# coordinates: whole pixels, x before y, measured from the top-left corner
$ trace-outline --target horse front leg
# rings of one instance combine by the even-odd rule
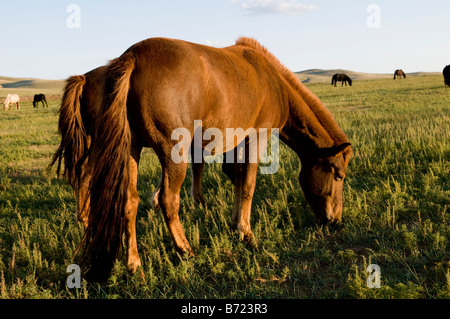
[[[152,196],[151,202],[152,208],[156,210],[160,208],[159,201],[159,196],[161,188],[162,180],[162,178],[161,178],[158,185],[157,189],[155,191]]]
[[[191,196],[195,202],[205,205],[205,201],[202,195],[202,188],[201,183],[202,175],[204,168],[204,164],[205,164],[203,156],[203,150],[201,150],[201,154],[200,158],[194,154],[195,146],[193,142],[190,147],[191,153],[191,157],[192,161],[191,165],[192,173],[192,177]]]
[[[201,183],[202,175],[204,168],[204,162],[203,159],[201,163],[192,163],[192,178],[191,195],[195,202],[204,205],[206,203],[202,195],[202,188]]]
[[[235,204],[232,216],[232,222],[237,228],[240,239],[247,243],[252,247],[257,247],[256,239],[252,232],[250,223],[252,200],[255,188],[258,165],[258,163],[247,163],[239,164],[235,164],[234,174],[235,172]]]
[[[202,176],[204,169],[204,163],[203,156],[197,163],[193,160],[191,164],[192,174],[191,196],[195,202],[205,205],[205,201],[202,195],[202,188],[201,184]],[[158,199],[161,187],[161,183],[162,179],[161,179],[157,188],[155,192],[153,193],[151,202],[153,209],[158,209],[160,208]],[[192,159],[194,158],[192,150]],[[193,150],[193,148],[190,149]]]
[[[250,221],[252,201],[254,193],[259,159],[263,150],[258,150],[249,144],[256,145],[255,141],[259,141],[259,135],[249,143],[248,137],[244,143],[234,149],[234,163],[224,163],[222,169],[225,173],[233,182],[235,186],[235,203],[232,215],[232,224],[237,228],[240,239],[250,245],[251,247],[256,248],[257,244],[256,239],[252,232]],[[244,156],[241,155],[241,148],[243,148]]]

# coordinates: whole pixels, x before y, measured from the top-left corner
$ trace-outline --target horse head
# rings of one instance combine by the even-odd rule
[[[322,148],[313,156],[302,162],[302,167],[299,178],[301,186],[307,200],[315,214],[317,221],[323,224],[336,224],[341,222],[343,202],[343,181],[345,177],[345,171],[352,153],[350,143],[343,143],[341,145],[329,148]]]

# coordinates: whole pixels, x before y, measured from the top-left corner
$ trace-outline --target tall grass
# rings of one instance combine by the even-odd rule
[[[107,283],[102,285],[83,282],[80,289],[66,288],[66,269],[84,232],[75,219],[75,204],[71,188],[45,169],[59,141],[56,131],[58,100],[51,101],[49,109],[33,109],[30,102],[24,103],[21,111],[0,112],[0,298],[450,298],[450,212],[450,89],[444,89],[441,76],[425,76],[396,81],[386,79],[358,81],[351,87],[333,87],[327,84],[308,84],[309,88],[319,96],[351,139],[355,153],[347,172],[344,190],[343,228],[333,229],[316,226],[312,212],[306,203],[298,182],[300,162],[293,152],[282,144],[279,171],[273,175],[259,175],[253,203],[251,224],[260,249],[252,250],[239,240],[238,234],[231,226],[231,213],[234,201],[234,189],[217,164],[207,166],[202,180],[206,206],[195,205],[189,195],[191,177],[189,172],[181,191],[180,218],[197,257],[186,259],[176,254],[161,213],[151,208],[150,200],[159,180],[161,169],[153,150],[145,150],[140,163],[138,189],[141,199],[137,221],[138,246],[143,266],[135,275],[128,275],[123,257],[118,260]],[[381,288],[367,288],[368,264],[378,264],[381,269]]]

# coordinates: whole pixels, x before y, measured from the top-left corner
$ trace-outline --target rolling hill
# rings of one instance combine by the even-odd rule
[[[53,99],[57,98],[62,95],[65,83],[65,80],[51,80],[31,78],[22,78],[8,77],[0,76],[0,100],[4,101],[3,100],[9,93],[13,94],[13,93],[17,94],[21,97],[21,101],[27,101],[33,98],[34,94],[42,93],[47,95],[47,99]]]
[[[344,73],[348,75],[352,80],[368,80],[372,79],[393,78],[393,72],[388,74],[376,73],[366,73],[340,69],[322,70],[324,69],[310,69],[293,73],[304,83],[331,83],[331,78],[334,74],[339,73]],[[407,77],[412,76],[412,77],[416,76],[433,75],[439,74],[439,72],[416,72],[410,73],[406,72]]]
[[[9,93],[16,93],[26,99],[32,98],[37,93],[42,93],[52,95],[56,97],[62,95],[63,89],[65,84],[65,80],[53,80],[30,78],[20,78],[0,76],[0,98],[4,98]],[[325,70],[321,69],[310,69],[293,73],[304,83],[330,83],[332,75],[336,73],[344,73],[351,77],[354,80],[365,80],[387,78],[392,78],[393,74],[364,73],[347,70],[337,69]],[[409,77],[440,74],[437,72],[415,72],[406,74]]]
[[[44,79],[26,78],[22,78],[6,77],[0,76],[0,88],[23,88],[46,89],[63,89],[65,81],[63,80],[48,80]]]

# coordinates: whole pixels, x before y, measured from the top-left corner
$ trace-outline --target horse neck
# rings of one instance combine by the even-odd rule
[[[301,159],[316,152],[313,151],[324,148],[329,148],[349,141],[347,137],[339,127],[333,116],[324,106],[320,100],[301,83],[296,81],[288,81],[289,103],[289,118],[286,124],[280,132],[280,138],[291,148],[296,152]]]

